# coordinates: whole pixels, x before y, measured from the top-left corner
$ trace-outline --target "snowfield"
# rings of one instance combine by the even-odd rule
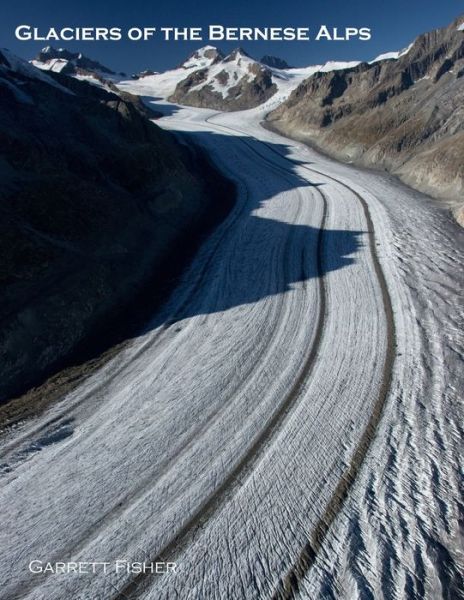
[[[156,123],[205,147],[221,170],[237,183],[238,197],[235,209],[204,244],[164,309],[125,348],[85,382],[39,416],[3,434],[0,443],[2,469],[0,555],[2,597],[35,600],[159,599],[370,598],[458,598],[462,591],[462,533],[459,524],[462,453],[462,305],[457,301],[463,285],[464,232],[432,201],[386,176],[337,163],[306,147],[265,130],[259,123],[271,106],[289,93],[290,83],[260,108],[236,114],[156,103],[167,115]],[[115,573],[88,575],[32,575],[27,568],[31,559],[46,561],[168,560],[177,562],[177,572],[156,576]],[[136,93],[155,95],[146,78],[120,86]]]

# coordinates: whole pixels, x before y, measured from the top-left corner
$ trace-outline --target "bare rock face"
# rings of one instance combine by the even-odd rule
[[[267,116],[270,125],[286,134],[310,142],[340,159],[385,168],[398,175],[407,183],[425,192],[461,202],[464,191],[464,32],[460,27],[464,20],[462,16],[446,28],[436,30],[419,36],[407,51],[398,54],[398,58],[362,63],[353,68],[327,73],[316,73],[295,89],[286,102]]]
[[[224,86],[228,84],[230,77],[228,72],[224,70],[221,70],[216,76],[215,74],[215,78],[219,83],[219,84]]]
[[[176,103],[199,107],[228,111],[241,110],[255,107],[263,103],[277,91],[277,87],[272,79],[272,74],[270,70],[254,60],[242,48],[238,48],[224,58],[214,58],[213,62],[207,67],[195,71],[179,82],[169,100]],[[190,64],[189,59],[183,65]]]
[[[208,75],[208,71],[205,67],[204,69],[197,70],[190,74],[187,78],[182,81],[177,85],[176,92],[180,95],[185,95],[189,93],[190,89],[195,87],[207,81]]]

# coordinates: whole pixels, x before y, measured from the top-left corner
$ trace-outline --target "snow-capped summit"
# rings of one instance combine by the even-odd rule
[[[277,91],[277,87],[273,80],[272,71],[251,57],[241,48],[237,48],[224,57],[218,53],[210,65],[193,71],[185,78],[179,81],[170,99],[175,102],[223,110],[237,110],[254,107],[264,102]]]
[[[207,45],[197,50],[190,55],[180,66],[185,69],[196,68],[203,68],[208,67],[215,63],[219,61],[223,58],[223,54],[215,47],[210,45]]]
[[[80,78],[93,78],[99,80],[107,78],[115,79],[116,74],[112,70],[98,62],[89,58],[78,52],[74,53],[62,48],[56,49],[51,46],[47,46],[41,50],[34,60],[30,61],[34,66],[45,71],[49,71],[60,72],[64,74],[76,76]]]
[[[235,49],[224,58],[224,62],[228,62],[240,60],[242,58],[247,58],[251,59],[251,57],[242,47],[238,47]]]

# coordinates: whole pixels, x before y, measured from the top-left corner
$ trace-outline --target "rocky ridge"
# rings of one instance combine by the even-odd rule
[[[291,68],[289,64],[284,60],[275,56],[265,55],[258,61],[262,64],[275,69],[287,69]]]
[[[460,17],[447,27],[422,34],[404,51],[347,69],[327,73],[317,72],[300,84],[285,102],[267,116],[267,124],[284,134],[310,143],[339,159],[363,165],[385,168],[416,188],[430,194],[452,200],[458,221],[464,223],[462,200],[464,192],[464,33],[462,25],[464,17]]]
[[[0,167],[3,185],[0,191],[0,276],[2,291],[0,306],[0,403],[38,380],[91,338],[101,341],[100,331],[115,319],[119,326],[125,318],[120,315],[150,281],[150,305],[152,310],[158,294],[174,276],[174,265],[190,257],[198,237],[227,210],[230,186],[209,165],[195,148],[179,144],[174,137],[148,120],[141,105],[125,97],[60,73],[45,73],[3,50],[0,54]],[[138,305],[130,311],[131,319],[141,310]],[[215,203],[218,193],[224,202]]]

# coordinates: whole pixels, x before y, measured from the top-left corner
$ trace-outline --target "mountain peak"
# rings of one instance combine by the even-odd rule
[[[217,47],[210,45],[205,45],[197,50],[198,53],[202,53],[203,54],[209,51],[220,52]]]
[[[210,66],[223,59],[223,55],[220,50],[215,47],[210,45],[205,46],[200,48],[188,56],[188,58],[179,66],[185,68],[190,68],[194,67],[198,68],[202,68]]]
[[[237,47],[229,54],[224,58],[224,62],[228,62],[239,59],[240,58],[253,58],[241,47]]]
[[[63,72],[69,74],[74,74],[80,70],[85,72],[109,75],[116,74],[110,69],[101,64],[97,61],[91,59],[79,52],[71,52],[63,48],[56,49],[51,46],[45,46],[31,63],[35,66],[43,70]]]

